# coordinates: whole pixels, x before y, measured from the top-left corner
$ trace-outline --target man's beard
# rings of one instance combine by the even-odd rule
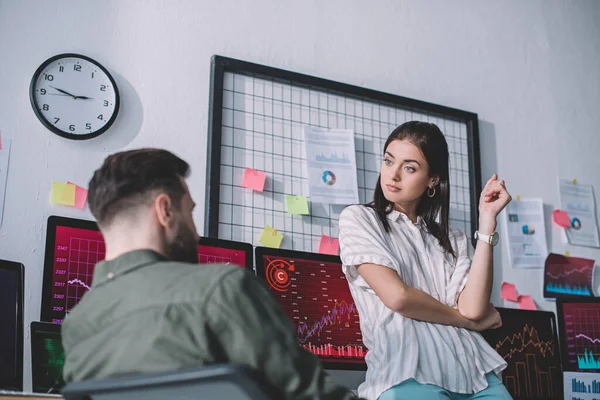
[[[186,224],[180,223],[172,243],[169,244],[168,253],[167,255],[170,260],[179,262],[198,263],[197,242],[196,237]]]

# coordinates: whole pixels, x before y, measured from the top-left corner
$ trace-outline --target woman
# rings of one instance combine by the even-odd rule
[[[340,239],[343,268],[360,316],[363,341],[368,348],[366,381],[359,387],[359,395],[368,399],[511,399],[497,375],[506,367],[506,362],[491,348],[477,331],[501,326],[500,314],[489,304],[493,278],[493,245],[497,242],[496,217],[511,200],[504,183],[494,174],[484,187],[479,205],[478,240],[472,263],[468,253],[468,241],[464,233],[448,228],[449,206],[449,156],[447,142],[436,124],[414,121],[403,124],[393,131],[384,146],[384,157],[372,204],[348,206],[340,215]]]

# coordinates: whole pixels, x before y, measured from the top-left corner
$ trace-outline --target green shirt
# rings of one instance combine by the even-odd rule
[[[203,265],[172,262],[151,250],[140,250],[127,253],[113,260],[96,264],[92,288],[71,311],[62,326],[62,338],[66,356],[64,374],[66,382],[103,378],[110,376],[168,371],[215,363],[235,363],[249,365],[271,386],[282,392],[276,397],[284,399],[353,399],[353,393],[331,381],[317,358],[299,346],[290,320],[262,282],[242,268],[223,265]]]

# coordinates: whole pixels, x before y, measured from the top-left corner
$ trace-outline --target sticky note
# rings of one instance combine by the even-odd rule
[[[518,300],[518,296],[517,291],[515,285],[507,282],[503,282],[501,285],[501,296],[503,299],[515,302],[519,301]]]
[[[75,206],[75,194],[76,190],[75,185],[63,183],[62,182],[52,181],[51,198],[51,203],[71,206]]]
[[[571,226],[571,222],[567,212],[561,210],[555,209],[553,212],[553,219],[555,223],[564,228],[570,228]]]
[[[253,190],[263,192],[266,178],[265,172],[249,168],[246,168],[244,174],[243,180],[242,182],[242,186]]]
[[[525,310],[537,310],[537,308],[532,298],[528,295],[520,295],[519,297],[518,295],[518,300],[519,308]]]
[[[0,150],[2,150],[2,141],[1,130],[0,133]]]
[[[273,228],[267,225],[264,229],[259,239],[260,243],[267,247],[275,248],[279,248],[283,239],[283,235]]]
[[[323,234],[320,241],[319,249],[319,253],[323,254],[338,255],[339,251],[339,239],[330,237]]]
[[[286,199],[288,214],[302,214],[304,215],[309,214],[308,202],[305,196],[287,195]]]
[[[76,186],[75,187],[75,197],[74,206],[78,208],[83,208],[85,207],[86,199],[87,201],[88,190],[73,183],[69,181],[68,184]]]

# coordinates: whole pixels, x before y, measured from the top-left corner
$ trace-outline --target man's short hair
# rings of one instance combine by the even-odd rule
[[[118,214],[143,204],[150,204],[158,193],[165,193],[170,197],[175,207],[180,207],[180,202],[185,192],[181,178],[186,178],[189,173],[189,164],[167,150],[149,148],[116,153],[107,157],[101,167],[95,171],[93,176],[89,183],[88,196],[88,202],[91,212],[101,227],[109,225]]]

